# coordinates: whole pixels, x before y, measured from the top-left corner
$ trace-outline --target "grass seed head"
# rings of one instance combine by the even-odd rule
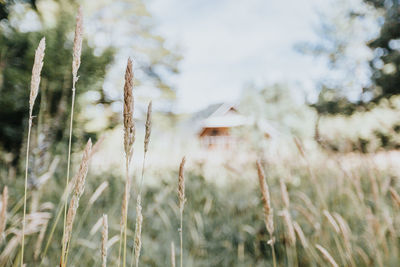
[[[30,107],[30,111],[32,111],[35,100],[38,94],[40,81],[41,77],[41,72],[43,65],[43,61],[45,53],[45,37],[43,37],[39,43],[37,50],[36,48],[34,63],[32,70],[31,82],[30,95],[29,103]]]

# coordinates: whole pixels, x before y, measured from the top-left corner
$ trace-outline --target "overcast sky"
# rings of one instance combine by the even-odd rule
[[[287,82],[302,90],[311,91],[315,80],[322,71],[313,58],[299,54],[293,47],[296,43],[315,40],[315,33],[313,28],[318,21],[316,10],[321,7],[317,5],[318,0],[198,0],[153,0],[149,2],[148,7],[157,23],[157,29],[170,43],[179,45],[182,49],[184,58],[180,66],[181,73],[177,76],[175,81],[178,91],[178,111],[195,111],[212,103],[237,100],[246,83],[254,83],[259,85],[277,82]]]

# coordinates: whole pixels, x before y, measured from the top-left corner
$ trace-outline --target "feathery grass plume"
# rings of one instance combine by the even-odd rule
[[[291,215],[289,211],[290,204],[290,200],[286,185],[282,178],[281,180],[280,178],[280,188],[282,201],[284,205],[284,207],[282,211],[281,210],[281,215],[283,218],[286,230],[285,233],[286,238],[287,236],[288,243],[290,247],[286,249],[286,252],[289,262],[294,265],[298,265],[297,263],[296,246],[295,248],[296,242],[296,236],[292,220]]]
[[[78,12],[76,19],[76,24],[74,40],[73,47],[73,55],[72,66],[73,82],[75,83],[78,79],[77,73],[81,63],[82,39],[83,41],[83,20],[82,9],[83,8],[79,7]]]
[[[316,244],[316,248],[320,251],[323,256],[328,262],[329,264],[330,262],[331,266],[335,267],[339,267],[339,266],[334,259],[330,254],[325,248],[318,244]]]
[[[356,266],[356,265],[352,256],[353,248],[352,250],[351,239],[351,230],[349,226],[345,220],[341,215],[337,213],[333,213],[333,217],[335,218],[338,223],[343,239],[347,255],[346,256],[347,258],[350,262],[350,266]]]
[[[288,209],[290,205],[290,200],[289,196],[285,182],[281,179],[280,180],[280,187],[282,200],[284,204],[284,207]]]
[[[135,232],[135,236],[134,245],[132,249],[132,254],[133,254],[131,262],[131,267],[133,266],[133,262],[134,258],[137,267],[139,263],[140,252],[141,248],[141,235],[142,223],[143,217],[141,212],[142,208],[141,203],[141,197],[144,178],[145,167],[146,157],[150,140],[152,122],[151,118],[152,112],[152,102],[150,101],[148,108],[146,121],[145,126],[144,152],[143,157],[143,161],[141,178],[140,182],[138,195],[136,205],[136,210],[137,212],[136,217]]]
[[[102,263],[102,267],[106,267],[107,263],[107,250],[108,232],[108,218],[106,214],[103,214],[102,227],[102,240],[101,247]]]
[[[178,197],[179,201],[180,217],[180,227],[178,231],[179,231],[180,239],[180,266],[182,267],[183,265],[183,216],[184,206],[186,201],[185,194],[185,186],[184,167],[186,159],[187,158],[183,157],[180,166],[179,170],[178,185]]]
[[[293,225],[293,223],[289,212],[286,208],[282,211],[282,215],[284,219],[284,222],[286,226],[287,235],[290,247],[291,246],[295,246],[296,242],[296,238],[295,231]]]
[[[34,103],[38,94],[41,77],[41,71],[43,66],[43,62],[45,49],[45,37],[43,37],[39,43],[38,47],[35,52],[35,56],[31,79],[30,97],[29,101],[30,111],[34,110],[33,109]]]
[[[151,121],[152,115],[152,101],[150,101],[148,105],[147,118],[146,117],[145,131],[144,148],[144,150],[145,154],[148,150],[148,146],[150,139],[151,132],[152,120]]]
[[[93,205],[94,203],[100,196],[108,186],[109,185],[108,181],[103,181],[105,182],[101,183],[92,195],[89,200],[88,203],[89,206]]]
[[[273,210],[271,206],[269,189],[265,179],[265,175],[261,165],[260,161],[257,161],[257,167],[259,182],[260,187],[262,195],[262,199],[264,211],[264,219],[266,227],[272,239],[273,232],[274,234],[273,214]]]
[[[171,267],[175,267],[176,266],[175,261],[175,247],[174,242],[171,242]]]
[[[274,235],[273,211],[270,201],[270,195],[268,186],[266,182],[265,175],[260,162],[261,161],[257,160],[256,163],[259,181],[259,183],[262,195],[262,199],[264,211],[264,221],[268,232],[270,236],[270,239],[269,244],[271,245],[271,249],[273,258],[273,266],[276,267],[276,259],[274,247]]]
[[[77,73],[80,66],[83,34],[83,19],[82,10],[79,6],[78,13],[76,19],[76,23],[74,41],[73,48],[72,71],[72,91],[71,110],[70,114],[69,135],[68,148],[67,165],[66,184],[64,196],[64,210],[63,233],[63,239],[65,239],[66,231],[68,198],[69,194],[68,190],[69,186],[70,171],[71,157],[72,137],[73,125],[74,109],[75,101],[75,90],[76,83],[78,79]],[[55,224],[56,225],[58,221],[59,217],[58,215]],[[67,248],[63,247],[61,251],[63,251]],[[60,262],[63,262],[63,254]]]
[[[340,229],[339,226],[336,221],[333,217],[329,212],[330,211],[324,210],[323,209],[323,213],[324,215],[327,219],[335,231],[335,232],[339,234],[340,233]]]
[[[125,190],[123,198],[122,209],[121,223],[120,238],[120,242],[118,256],[118,266],[120,266],[121,257],[122,243],[123,241],[123,266],[126,267],[126,250],[127,228],[127,217],[130,194],[131,179],[129,177],[129,165],[131,161],[133,153],[133,146],[135,139],[135,126],[133,118],[134,106],[134,99],[132,90],[133,88],[133,75],[132,60],[128,57],[127,65],[125,73],[124,96],[124,107],[123,111],[124,129],[124,137],[125,165],[126,173]]]
[[[400,207],[400,196],[393,187],[390,187],[389,189],[393,202],[398,206],[396,207]]]
[[[295,221],[294,220],[293,225],[294,229],[298,236],[303,247],[303,248],[307,249],[309,247],[308,242],[302,229],[300,225]]]
[[[306,158],[305,152],[304,151],[303,146],[300,140],[297,136],[294,136],[293,139],[297,148],[299,152],[303,158]]]
[[[74,181],[74,191],[69,206],[66,221],[65,233],[63,237],[61,263],[60,265],[63,267],[66,266],[70,239],[71,237],[73,225],[77,210],[79,206],[79,201],[84,191],[85,186],[85,182],[88,170],[91,151],[92,145],[91,139],[89,139],[84,150],[80,166],[78,172]]]
[[[141,232],[143,219],[142,212],[141,201],[141,197],[139,194],[137,198],[136,213],[136,217],[135,234],[134,245],[135,255],[134,255],[136,267],[140,266],[139,265],[139,260],[141,248]]]
[[[293,225],[293,224],[289,210],[290,204],[290,200],[286,185],[282,178],[281,180],[280,178],[280,187],[282,200],[284,204],[284,209],[282,213],[286,227],[289,243],[292,246],[294,246],[296,242],[296,238],[295,231]]]
[[[129,57],[127,64],[125,75],[124,96],[124,107],[123,111],[124,127],[124,147],[125,153],[128,163],[130,163],[133,152],[133,146],[135,139],[135,126],[133,118],[134,106],[134,98],[132,90],[133,88],[133,74],[132,61]]]
[[[41,71],[43,66],[43,62],[45,49],[45,37],[43,37],[39,43],[38,47],[35,52],[35,57],[33,66],[32,71],[30,92],[29,107],[28,135],[27,140],[26,158],[25,173],[24,198],[23,212],[22,229],[21,252],[21,267],[23,266],[24,250],[25,227],[26,221],[26,209],[27,187],[28,174],[29,162],[29,156],[30,140],[32,124],[33,117],[32,115],[34,103],[38,94],[41,76]]]
[[[43,226],[39,233],[39,235],[36,242],[34,252],[34,258],[36,261],[39,257],[41,250],[41,248],[45,235],[48,224],[48,220]]]
[[[0,243],[1,245],[2,237],[3,233],[5,229],[7,216],[8,195],[8,188],[6,185],[3,189],[2,198],[2,204],[0,214]]]

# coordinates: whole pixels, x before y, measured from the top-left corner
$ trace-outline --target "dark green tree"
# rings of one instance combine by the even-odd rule
[[[399,2],[396,0],[363,0],[367,3],[382,12],[383,16],[379,18],[382,23],[381,24],[379,35],[368,43],[368,45],[374,52],[374,57],[370,63],[372,71],[372,79],[373,83],[371,87],[366,89],[372,93],[373,97],[371,101],[377,102],[383,98],[389,98],[392,96],[400,94],[400,74],[399,70],[400,66],[400,15]]]
[[[375,65],[377,52],[372,50],[371,39],[375,37],[380,28],[378,22],[383,19],[379,17],[379,13],[375,7],[367,3],[358,3],[351,1],[339,0],[334,7],[324,11],[320,11],[320,20],[316,30],[319,41],[312,43],[299,44],[297,47],[301,52],[310,54],[318,58],[326,64],[328,71],[326,75],[320,79],[318,84],[319,96],[317,101],[311,105],[321,114],[335,114],[339,113],[350,115],[357,111],[368,110],[374,107],[377,102],[382,98],[391,97],[386,90],[380,90],[376,83]]]
[[[49,142],[58,141],[63,138],[65,130],[70,100],[72,83],[71,78],[72,41],[66,37],[74,28],[74,16],[67,12],[62,12],[57,17],[56,26],[49,28],[45,28],[41,31],[23,32],[4,19],[0,34],[0,92],[1,96],[0,101],[0,147],[17,155],[25,136],[26,121],[28,109],[29,90],[31,74],[34,57],[34,52],[40,39],[45,35],[46,41],[45,61],[42,73],[42,78],[38,103],[35,107],[35,115],[40,111],[40,116],[35,121],[36,126],[40,124],[40,130]],[[105,50],[102,54],[95,56],[92,48],[85,43],[83,49],[81,67],[79,71],[80,77],[78,95],[90,90],[102,91],[102,81],[108,64],[112,63],[113,55],[112,50]]]

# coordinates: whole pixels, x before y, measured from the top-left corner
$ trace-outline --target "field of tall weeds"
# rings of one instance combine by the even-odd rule
[[[82,15],[79,11],[76,23],[71,77],[73,82],[70,120],[68,124],[69,138],[65,154],[53,155],[47,171],[32,183],[30,161],[32,150],[30,144],[31,130],[35,116],[33,109],[39,91],[41,68],[46,62],[44,37],[39,43],[33,64],[26,143],[26,150],[23,154],[25,165],[17,173],[5,168],[1,170],[0,243],[0,266],[232,266],[399,266],[400,191],[398,162],[392,154],[340,154],[314,148],[310,151],[297,137],[287,143],[290,153],[271,155],[257,151],[257,156],[250,150],[234,151],[242,156],[248,154],[247,160],[232,166],[231,158],[218,165],[183,156],[174,169],[157,166],[145,159],[152,153],[151,131],[158,126],[152,122],[152,102],[148,104],[143,144],[136,142],[137,129],[133,115],[135,109],[132,59],[127,59],[124,88],[123,131],[119,142],[125,147],[120,156],[124,163],[103,173],[92,172],[91,162],[104,147],[102,138],[92,143],[91,139],[76,155],[71,153],[73,143],[75,90],[79,90],[79,72],[81,48],[83,34]],[[209,176],[209,166],[218,169],[218,175]],[[66,166],[58,165],[62,157],[66,157]],[[137,150],[143,150],[142,158],[136,156]]]

